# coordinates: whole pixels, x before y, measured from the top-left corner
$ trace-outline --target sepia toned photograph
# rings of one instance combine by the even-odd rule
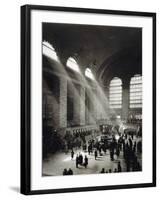
[[[42,23],[42,71],[43,87],[42,91],[43,135],[42,141],[43,145],[42,172],[42,176],[55,176],[74,175],[97,174],[104,173],[107,177],[107,173],[139,172],[143,170],[142,162],[143,160],[142,152],[143,138],[142,128],[143,114],[143,106],[142,102],[143,92],[142,88],[143,84],[142,63],[142,28],[132,27],[106,26],[69,24],[51,23]]]

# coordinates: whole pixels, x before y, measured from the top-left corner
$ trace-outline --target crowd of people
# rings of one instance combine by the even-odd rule
[[[137,155],[142,153],[142,141],[140,140],[138,141],[136,137],[136,140],[132,134],[131,136],[126,134],[125,135],[121,135],[118,140],[117,140],[113,134],[112,139],[110,142],[109,149],[108,149],[110,156],[110,160],[113,161],[116,159],[117,160],[119,159],[120,153],[122,154],[125,161],[126,167],[126,171],[141,171],[141,166],[138,160]],[[97,155],[100,155],[106,154],[107,148],[105,148],[103,143],[99,142],[95,151],[94,152],[95,159],[96,161]],[[103,151],[103,154],[102,153]]]
[[[113,172],[115,173],[118,172],[122,172],[122,168],[119,160],[117,167],[118,168],[115,168]],[[106,168],[101,168],[103,169],[99,172],[102,173],[112,173],[112,169],[106,170],[104,169]]]
[[[84,166],[86,169],[88,164],[88,158],[86,154],[83,158],[83,155],[80,153],[76,155],[76,160],[75,158],[76,164],[76,168],[78,168],[80,166]],[[73,172],[71,168],[70,167],[68,171],[66,168],[63,170],[63,175],[73,175]],[[74,158],[74,154],[75,154],[72,148],[71,155],[71,160],[75,159]]]
[[[84,158],[83,156],[80,152],[78,155],[77,153],[76,160],[76,168],[80,167],[78,166],[81,165],[79,166],[84,166],[86,169],[88,165],[88,158],[85,154]]]
[[[97,133],[97,129],[86,130],[84,129],[75,129],[77,130],[73,130],[73,134],[71,131],[66,131],[66,133],[63,139],[64,141],[64,149],[66,153],[70,150],[74,148],[75,149],[80,149],[83,145],[83,149],[85,150],[86,140],[86,136],[91,137],[93,133]]]
[[[63,171],[63,175],[73,175],[73,171],[70,167],[67,171],[66,167]]]
[[[124,135],[120,137],[116,145],[115,144],[117,158],[119,156],[119,152],[122,151],[124,160],[125,160],[126,166],[126,171],[141,171],[141,166],[138,160],[137,155],[142,153],[142,142],[140,139],[138,142],[137,138],[135,139],[133,135]],[[114,153],[113,154],[113,161],[114,159]],[[114,149],[112,150],[114,151]],[[117,152],[118,150],[118,154]]]
[[[142,169],[141,163],[142,143],[141,137],[137,135],[131,134],[129,133],[119,134],[118,137],[115,137],[115,134],[110,134],[110,138],[108,141],[107,139],[102,141],[102,140],[98,141],[96,137],[93,138],[89,140],[86,140],[85,135],[84,133],[80,134],[78,134],[78,131],[74,136],[73,134],[74,139],[74,140],[71,141],[75,141],[79,139],[80,143],[77,149],[77,145],[72,146],[71,153],[71,160],[74,160],[76,168],[82,167],[86,168],[89,164],[88,156],[93,156],[94,160],[99,160],[99,157],[107,156],[109,153],[111,163],[112,162],[117,161],[117,167],[112,169],[104,169],[107,167],[103,167],[100,172],[101,173],[110,173],[126,171],[128,172],[131,171],[141,171]],[[73,172],[70,168],[69,172],[69,174],[65,168],[63,173],[64,175],[73,174]],[[84,151],[85,155],[80,152],[77,154],[78,149],[80,149]],[[123,168],[122,168],[120,160],[123,160]],[[67,137],[69,142],[72,138],[71,137]],[[140,159],[136,156],[140,154]]]

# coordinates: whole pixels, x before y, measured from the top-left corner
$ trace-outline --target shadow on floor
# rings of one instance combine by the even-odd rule
[[[9,189],[17,193],[20,193],[20,188],[15,186],[10,186]]]

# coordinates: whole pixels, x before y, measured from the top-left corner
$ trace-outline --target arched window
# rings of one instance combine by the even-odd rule
[[[78,65],[74,58],[70,57],[70,59],[69,57],[66,64],[67,66],[68,67],[73,70],[77,72],[80,72],[79,66]]]
[[[109,103],[111,108],[121,108],[122,106],[122,82],[120,78],[116,77],[115,77],[111,80],[109,88]]]
[[[94,76],[91,70],[92,69],[86,68],[85,72],[85,76],[93,80],[95,80]]]
[[[130,85],[130,108],[141,108],[142,106],[142,76],[140,75],[135,75],[135,76],[131,78]]]
[[[51,59],[59,62],[59,60],[56,53],[54,48],[53,47],[49,42],[45,41],[44,40],[42,44],[43,50],[43,55],[44,55],[50,58]]]

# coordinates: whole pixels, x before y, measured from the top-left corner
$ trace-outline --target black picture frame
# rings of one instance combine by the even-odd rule
[[[21,193],[26,195],[43,194],[55,193],[76,192],[86,191],[105,190],[119,189],[147,187],[156,187],[156,13],[144,12],[112,10],[107,10],[83,8],[60,7],[37,5],[25,5],[21,7],[21,184]],[[152,107],[153,117],[153,131],[152,135],[153,139],[152,147],[153,145],[152,154],[153,157],[152,162],[152,182],[150,183],[127,184],[123,185],[112,185],[84,187],[62,188],[56,189],[52,189],[32,190],[31,187],[31,116],[31,80],[31,41],[31,13],[32,9],[37,11],[41,10],[46,11],[56,11],[84,13],[101,14],[114,15],[131,16],[135,16],[148,17],[152,18],[153,23],[152,32],[153,36],[152,43],[153,53],[152,51],[153,61],[152,65],[153,73],[152,75],[153,79],[153,103]]]

